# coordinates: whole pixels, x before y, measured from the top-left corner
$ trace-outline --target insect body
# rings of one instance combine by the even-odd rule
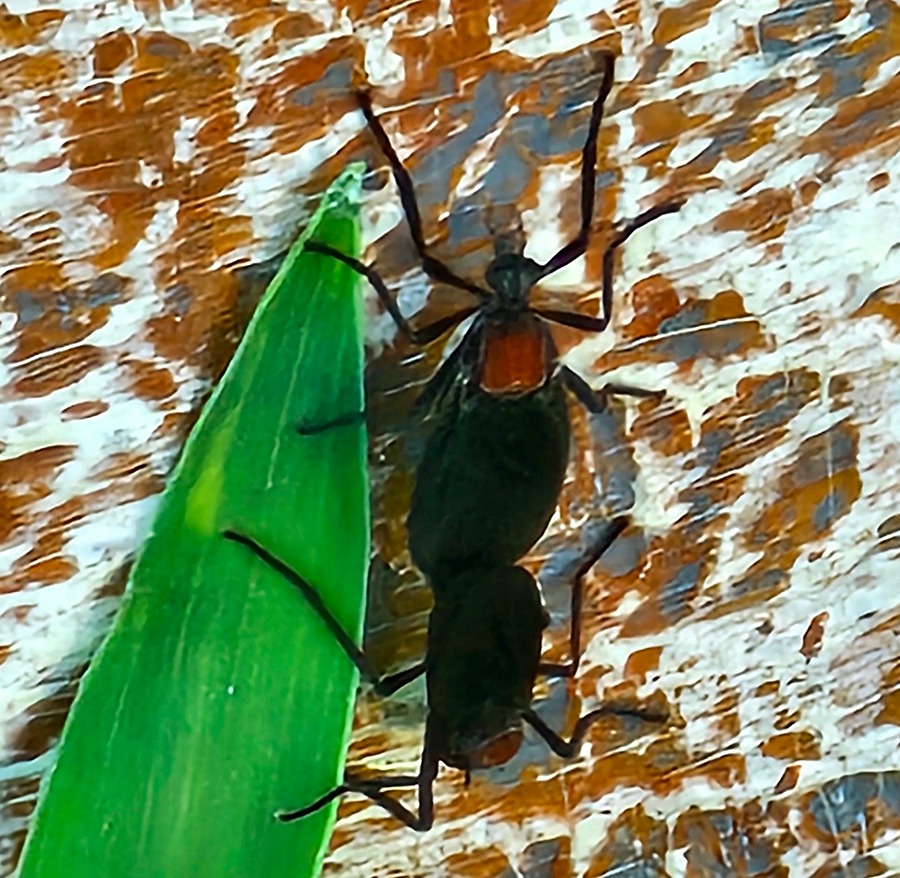
[[[627,525],[627,518],[616,519],[578,569],[573,589],[570,645],[572,660],[560,666],[540,663],[542,633],[548,621],[535,580],[525,569],[514,565],[468,568],[443,580],[429,619],[427,656],[425,662],[428,711],[420,768],[418,774],[364,779],[347,775],[343,783],[306,807],[277,815],[286,822],[307,816],[348,791],[363,794],[415,830],[425,831],[433,824],[433,784],[440,762],[466,772],[504,763],[517,751],[522,737],[522,722],[530,724],[557,755],[571,757],[591,725],[603,716],[626,715],[653,722],[665,720],[661,713],[608,702],[580,718],[570,739],[564,739],[551,729],[532,708],[532,691],[538,674],[573,677],[579,661],[582,578]],[[313,586],[250,537],[229,529],[223,536],[245,547],[297,587],[363,675],[371,677],[371,664],[332,615]],[[416,813],[385,791],[402,787],[417,787],[419,807]],[[381,681],[391,690],[412,679],[407,671]]]
[[[592,412],[602,411],[610,394],[655,397],[662,393],[611,383],[596,391],[574,371],[559,363],[548,322],[589,331],[605,330],[612,315],[614,253],[633,232],[657,218],[680,209],[683,201],[664,202],[618,227],[603,255],[601,317],[535,307],[529,303],[534,284],[585,254],[590,235],[595,196],[597,138],[604,105],[613,83],[614,57],[604,53],[601,87],[593,106],[581,164],[581,226],[575,237],[545,263],[538,263],[499,237],[482,286],[463,279],[428,252],[410,176],[395,152],[364,91],[356,96],[380,149],[389,161],[415,246],[426,274],[437,282],[451,285],[472,295],[478,303],[420,328],[411,327],[375,269],[326,245],[309,241],[307,248],[343,261],[367,277],[400,331],[415,344],[428,345],[470,316],[475,318],[463,338],[428,383],[415,406],[428,417],[429,429],[422,461],[418,467],[408,522],[411,555],[415,563],[432,581],[464,566],[513,564],[527,552],[544,531],[556,507],[569,456],[570,432],[565,390],[569,391]]]

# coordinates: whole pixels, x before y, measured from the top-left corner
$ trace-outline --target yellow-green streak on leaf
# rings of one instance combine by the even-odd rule
[[[191,434],[135,568],[115,627],[85,676],[62,738],[58,763],[45,786],[22,861],[20,878],[301,878],[317,874],[333,817],[333,807],[290,826],[275,821],[275,810],[306,804],[336,784],[342,773],[356,680],[352,665],[296,590],[240,546],[222,539],[221,530],[232,527],[254,537],[315,585],[344,628],[358,637],[361,631],[369,533],[365,429],[360,424],[301,437],[296,423],[323,423],[362,408],[362,315],[357,276],[338,261],[302,250],[308,235],[354,255],[359,251],[358,208],[362,167],[355,164],[329,190],[311,224],[291,250],[256,311],[237,354]]]

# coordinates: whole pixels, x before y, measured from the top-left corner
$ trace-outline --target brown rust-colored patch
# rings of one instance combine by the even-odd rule
[[[642,684],[646,682],[649,673],[659,669],[659,660],[662,653],[662,647],[648,647],[631,652],[627,660],[623,672],[626,677],[635,677]]]
[[[450,874],[464,878],[490,878],[511,871],[511,866],[505,854],[498,847],[490,846],[471,851],[454,853],[447,857],[443,864]]]
[[[653,42],[662,45],[666,45],[685,35],[705,26],[717,4],[719,0],[690,0],[679,7],[661,8],[653,33]]]
[[[643,144],[665,143],[675,145],[681,135],[708,122],[711,117],[709,113],[700,113],[692,116],[680,101],[673,99],[638,105],[631,116],[638,140]]]
[[[19,15],[9,12],[7,4],[0,4],[0,43],[11,48],[27,48],[37,45],[50,39],[54,30],[62,23],[67,13],[61,10],[40,10]]]
[[[282,7],[269,4],[253,9],[236,10],[226,29],[229,36],[233,38],[240,38],[252,33],[264,32],[277,21],[282,11]]]
[[[30,520],[29,510],[35,502],[50,495],[54,476],[60,467],[75,457],[76,446],[54,445],[26,453],[17,457],[0,460],[0,543],[4,543]]]
[[[875,719],[875,724],[880,725],[885,724],[900,725],[900,662],[895,662],[882,679],[881,686],[882,690],[880,711]]]
[[[790,710],[786,708],[779,708],[776,712],[776,717],[773,723],[773,727],[779,731],[790,728],[796,724],[800,719],[800,712],[797,710]]]
[[[854,313],[854,317],[864,317],[872,315],[877,315],[886,319],[892,324],[896,330],[900,330],[900,282],[892,282],[876,289],[867,297],[865,301]]]
[[[771,346],[758,319],[748,313],[738,292],[731,290],[723,290],[710,299],[687,297],[674,313],[661,319],[652,337],[646,337],[642,332],[635,336],[643,339],[639,345],[632,345],[607,352],[596,361],[595,368],[602,372],[639,362],[675,362],[685,371],[700,357],[718,360],[740,355],[745,356],[754,350],[765,350]],[[642,329],[650,328],[645,323]]]
[[[777,189],[767,188],[743,199],[733,207],[722,212],[715,218],[714,227],[716,231],[746,231],[748,244],[753,245],[781,237],[791,216],[793,207],[793,192],[789,189]]]
[[[233,145],[216,144],[216,159],[206,171],[200,161],[189,180],[174,161],[174,137],[181,123],[183,107],[201,106],[208,118],[233,109],[232,89],[239,59],[231,52],[209,42],[193,50],[184,42],[157,31],[134,35],[134,57],[130,76],[120,86],[98,81],[62,105],[60,114],[70,130],[65,153],[73,171],[70,182],[86,190],[92,202],[111,219],[114,229],[109,246],[92,257],[99,268],[119,264],[143,236],[159,201],[177,197],[183,208],[203,195],[203,178],[214,177],[226,184],[233,181],[243,167],[243,155],[236,156]],[[160,177],[156,184],[144,184],[140,166],[150,166]],[[217,212],[210,206],[206,209],[213,219]],[[134,137],[134,130],[141,130],[141,138]]]
[[[133,376],[129,387],[137,398],[152,400],[163,400],[176,393],[177,385],[169,369],[157,366],[151,363],[127,359],[119,362],[126,374]]]
[[[761,698],[765,698],[777,694],[781,688],[781,684],[779,680],[770,680],[758,685],[754,690],[754,696]]]
[[[498,28],[507,38],[533,32],[546,26],[550,13],[556,8],[556,0],[535,0],[535,2],[521,3],[491,3],[492,10],[496,16]]]
[[[77,690],[78,681],[86,669],[80,666],[65,684],[49,695],[30,705],[25,713],[25,722],[10,737],[10,745],[13,751],[28,759],[33,759],[49,750],[58,740]]]
[[[631,302],[634,313],[632,320],[622,328],[621,332],[623,340],[629,340],[651,336],[659,332],[662,321],[675,317],[680,308],[679,296],[672,282],[662,274],[653,274],[638,281],[633,287],[631,293]]]
[[[46,50],[33,53],[19,53],[0,60],[0,97],[7,100],[22,92],[52,93],[66,83],[69,73],[64,57],[52,50]]]
[[[277,153],[293,152],[310,140],[321,136],[349,111],[357,108],[350,92],[352,70],[363,66],[363,48],[359,41],[350,37],[339,37],[330,41],[322,48],[279,66],[256,93],[256,101],[248,116],[247,123],[252,126],[272,126],[272,150]],[[323,99],[322,90],[312,88],[325,79],[332,66],[337,70],[346,69],[346,88],[336,93],[327,92],[327,99]]]
[[[889,516],[889,517],[879,524],[877,531],[878,539],[877,550],[883,552],[891,552],[900,547],[900,514]]]
[[[468,68],[476,68],[482,66],[477,59],[488,56],[491,43],[488,17],[491,10],[482,0],[451,0],[452,23],[431,32],[429,40],[423,40],[417,31],[407,31],[393,36],[390,45],[404,60],[404,90],[421,90],[434,69],[456,70],[460,80],[467,79]]]
[[[321,21],[310,14],[299,11],[286,12],[282,11],[272,30],[272,38],[275,43],[292,42],[317,34],[325,32],[325,27]]]
[[[35,539],[29,549],[22,555],[18,557],[12,566],[14,570],[20,570],[43,559],[61,553],[64,545],[63,535],[57,531],[44,531]]]
[[[47,395],[58,389],[74,384],[90,372],[100,367],[105,362],[106,350],[93,345],[79,345],[36,357],[14,370],[15,379],[12,386],[20,395],[34,398]]]
[[[808,731],[797,731],[774,736],[760,745],[760,751],[766,756],[771,758],[794,761],[803,760],[815,760],[821,758],[821,750],[818,738],[812,733]]]
[[[102,414],[109,410],[109,403],[102,401],[92,400],[72,404],[66,407],[61,410],[61,417],[65,420],[74,420],[85,419]]]
[[[675,529],[652,539],[648,548],[647,561],[639,579],[638,592],[646,597],[622,624],[621,637],[632,637],[658,633],[690,614],[693,600],[699,592],[713,565],[715,542],[709,537],[686,542],[682,531]]]
[[[828,611],[822,611],[812,618],[804,634],[800,651],[807,661],[816,656],[821,651],[825,628],[829,615]]]
[[[748,596],[755,594],[754,599],[785,587],[785,576],[808,542],[820,540],[830,531],[836,521],[847,513],[860,494],[862,485],[856,466],[858,435],[856,427],[848,421],[842,421],[823,433],[806,438],[800,445],[793,464],[774,481],[773,497],[757,520],[746,528],[744,541],[748,548],[766,546],[765,556],[754,563],[743,580],[732,588],[733,601],[743,605]]]
[[[135,48],[133,40],[127,32],[121,30],[101,36],[95,43],[93,49],[93,65],[95,75],[99,77],[109,76],[130,56],[134,54]]]
[[[490,814],[492,819],[503,820],[518,824],[537,818],[563,820],[567,819],[567,805],[560,778],[539,779],[535,770],[531,768],[523,771],[515,788],[496,785],[489,780],[473,775],[471,786],[466,789],[461,772],[441,772],[440,783],[442,789],[436,792],[436,800],[452,792],[452,797],[445,801],[435,801],[437,819],[471,821]]]
[[[868,183],[868,188],[870,192],[876,192],[888,186],[890,182],[890,175],[886,172],[880,172],[871,177]]]
[[[779,49],[783,52],[790,50],[796,51],[805,45],[831,32],[835,24],[846,18],[850,8],[849,0],[829,0],[829,2],[811,4],[794,2],[782,3],[781,8],[762,16],[759,22],[760,39],[764,48]]]
[[[60,555],[47,557],[19,569],[6,581],[2,588],[3,592],[19,591],[30,585],[44,585],[67,581],[78,571],[78,567],[72,560]]]
[[[830,167],[819,172],[828,178],[835,167],[855,158],[862,152],[872,153],[876,148],[895,146],[900,138],[900,78],[892,77],[883,85],[864,94],[847,98],[840,102],[833,117],[824,123],[818,130],[807,136],[797,149],[803,154],[821,153],[831,158]],[[873,56],[878,63],[886,61],[889,53],[896,53],[897,43],[890,45],[885,40],[878,53]],[[900,16],[895,7],[892,14],[895,18]]]
[[[674,78],[673,83],[676,87],[683,87],[700,81],[708,75],[709,71],[709,63],[702,61],[695,61],[683,70]]]
[[[97,479],[108,479],[112,481],[123,479],[129,480],[152,471],[153,465],[150,453],[146,451],[117,452],[107,456],[91,471],[91,477]]]
[[[776,794],[781,794],[789,791],[795,788],[799,779],[801,768],[796,765],[791,765],[786,768],[773,789]]]
[[[736,739],[741,729],[740,717],[738,709],[741,699],[741,693],[733,688],[728,688],[723,696],[718,699],[713,707],[716,727],[721,733],[726,741]]]

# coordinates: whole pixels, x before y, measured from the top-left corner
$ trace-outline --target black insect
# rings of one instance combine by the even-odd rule
[[[428,253],[411,180],[374,112],[367,91],[357,92],[358,101],[378,144],[390,164],[413,241],[427,276],[470,293],[478,303],[420,328],[411,327],[375,269],[327,245],[308,242],[307,249],[336,258],[366,276],[399,329],[413,344],[428,345],[474,314],[474,320],[464,336],[426,386],[416,405],[431,426],[419,466],[407,524],[412,560],[438,591],[443,580],[466,566],[493,567],[516,563],[542,535],[556,507],[570,453],[570,427],[565,390],[569,390],[590,412],[601,412],[612,393],[655,398],[663,393],[609,383],[596,391],[572,369],[560,364],[547,322],[589,331],[605,330],[612,314],[614,254],[633,232],[663,215],[680,210],[682,200],[663,203],[618,226],[603,255],[601,317],[592,317],[578,313],[533,307],[528,301],[534,284],[585,254],[590,235],[595,196],[596,147],[603,106],[613,84],[614,56],[602,54],[602,82],[593,107],[581,162],[581,226],[576,236],[543,265],[523,255],[524,244],[511,247],[509,237],[495,239],[495,254],[485,273],[486,287],[464,279]]]
[[[627,518],[615,519],[579,567],[573,583],[570,637],[571,660],[563,665],[540,662],[542,632],[549,621],[536,582],[523,567],[508,565],[490,568],[470,567],[445,580],[436,597],[429,621],[427,655],[424,663],[428,710],[419,774],[362,779],[346,775],[343,783],[307,806],[276,815],[283,821],[293,821],[313,813],[347,791],[364,795],[413,829],[423,832],[433,825],[433,784],[440,763],[465,771],[467,779],[472,770],[502,764],[514,755],[522,739],[522,721],[533,727],[557,755],[571,758],[591,725],[604,716],[623,715],[651,722],[664,721],[664,713],[613,703],[604,704],[580,717],[571,738],[567,740],[551,729],[532,708],[532,694],[537,674],[562,677],[574,676],[580,659],[582,578],[628,524]],[[250,537],[229,529],[223,536],[245,547],[297,588],[326,625],[363,676],[374,682],[370,661],[336,619],[313,586]],[[419,807],[416,813],[385,791],[403,787],[417,787]],[[418,674],[405,671],[380,680],[379,691],[395,691]]]
[[[409,326],[376,270],[327,245],[309,241],[307,249],[338,259],[367,277],[401,332],[416,344],[430,344],[473,315],[472,325],[426,386],[416,405],[429,427],[407,520],[411,558],[425,575],[434,594],[425,661],[377,682],[365,655],[336,621],[312,586],[248,536],[232,530],[226,533],[299,588],[361,672],[385,695],[425,673],[428,713],[420,771],[416,775],[373,779],[346,777],[344,783],[306,807],[280,816],[286,821],[307,815],[348,791],[366,795],[412,828],[426,830],[433,821],[432,784],[441,762],[466,771],[506,762],[518,748],[524,722],[532,726],[558,755],[571,756],[590,725],[602,715],[623,714],[658,721],[665,717],[630,706],[605,704],[580,719],[570,741],[562,738],[542,721],[530,704],[537,674],[573,676],[580,656],[581,583],[585,573],[627,524],[618,518],[576,574],[573,588],[569,664],[541,664],[541,639],[547,620],[535,579],[516,563],[542,535],[556,506],[568,461],[571,440],[566,390],[593,412],[604,409],[608,395],[658,396],[658,392],[608,383],[596,392],[579,375],[561,364],[547,325],[548,321],[584,330],[603,330],[610,321],[615,250],[638,228],[682,206],[672,201],[649,210],[618,228],[603,255],[602,317],[531,307],[528,296],[535,283],[584,254],[590,234],[594,201],[597,134],[605,100],[613,84],[613,56],[603,55],[603,76],[582,155],[581,227],[576,237],[544,265],[524,256],[524,245],[510,246],[510,238],[498,238],[482,287],[458,276],[427,252],[410,177],[397,157],[364,91],[357,97],[377,141],[390,164],[415,245],[426,273],[434,280],[460,288],[476,297],[477,304],[418,329]],[[420,808],[414,813],[386,791],[392,788],[417,786]],[[358,414],[349,414],[328,424],[299,427],[302,434],[356,422]]]

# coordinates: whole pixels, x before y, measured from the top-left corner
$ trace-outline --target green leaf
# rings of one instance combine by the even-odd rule
[[[307,436],[297,434],[296,422],[321,423],[363,409],[362,313],[356,273],[333,259],[302,251],[308,235],[355,256],[359,250],[358,211],[363,166],[353,164],[329,190],[309,228],[294,245],[259,306],[239,350],[196,425],[163,498],[151,534],[133,570],[128,591],[113,630],[85,677],[63,734],[58,762],[46,785],[23,858],[20,878],[242,878],[256,876],[301,878],[317,874],[333,819],[333,807],[291,825],[281,824],[272,817],[277,809],[307,804],[340,781],[356,686],[356,670],[299,593],[245,549],[219,536],[228,526],[254,537],[316,586],[338,620],[357,640],[361,634],[369,540],[365,427],[350,425]]]

